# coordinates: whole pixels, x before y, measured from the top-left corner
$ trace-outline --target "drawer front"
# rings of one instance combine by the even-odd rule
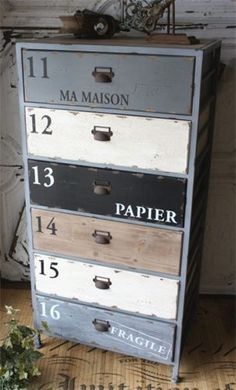
[[[48,158],[69,160],[85,164],[89,163],[100,164],[127,169],[135,167],[137,170],[163,171],[181,173],[186,173],[188,160],[188,148],[190,132],[190,122],[164,119],[142,117],[92,113],[38,108],[26,108],[26,120],[28,147],[28,153],[32,156],[48,157]]]
[[[112,309],[123,310],[136,313],[158,317],[168,320],[173,320],[176,318],[178,291],[179,281],[146,274],[142,274],[134,272],[81,262],[52,256],[48,256],[40,254],[35,254],[34,258],[35,262],[35,269],[36,289],[39,293],[54,295],[60,297],[87,303]]]
[[[30,193],[32,204],[64,209],[82,212],[115,217],[125,219],[129,218],[156,224],[158,223],[175,226],[183,226],[185,202],[186,180],[160,176],[116,171],[84,167],[40,161],[29,160],[29,171]]]
[[[88,259],[96,260],[117,265],[123,265],[127,267],[151,270],[157,272],[162,272],[174,275],[179,275],[182,243],[182,232],[172,231],[161,229],[100,219],[37,209],[32,209],[33,243],[35,249],[40,251],[53,252],[67,256],[73,256]]]
[[[120,110],[132,110],[141,111],[186,114],[191,114],[192,108],[193,79],[194,69],[194,57],[141,55],[111,54],[75,52],[28,50],[24,49],[22,53],[24,86],[24,98],[26,102],[33,102],[97,108],[106,108]]]
[[[167,363],[172,361],[175,330],[175,325],[161,323],[157,321],[125,315],[119,313],[93,308],[86,306],[44,297],[37,296],[37,306],[35,311],[37,327],[41,329],[41,322],[46,321],[48,325],[50,333],[57,336],[82,343],[91,345],[118,352],[145,358],[156,361]]]

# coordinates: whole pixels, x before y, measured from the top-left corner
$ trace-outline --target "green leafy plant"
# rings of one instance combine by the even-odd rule
[[[10,306],[5,306],[7,313],[11,318],[7,324],[9,328],[8,334],[0,348],[0,390],[28,390],[28,385],[31,379],[40,375],[40,373],[36,365],[36,361],[44,355],[34,348],[34,338],[38,336],[39,332],[27,326],[22,325],[15,318],[16,313],[20,310],[14,309]]]

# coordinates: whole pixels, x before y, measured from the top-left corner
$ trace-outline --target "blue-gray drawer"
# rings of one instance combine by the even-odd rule
[[[22,53],[24,88],[24,98],[26,102],[57,104],[82,107],[105,108],[121,110],[131,110],[149,112],[172,113],[191,115],[192,110],[192,103],[194,68],[194,57],[153,55],[117,54],[90,53],[74,51],[61,51],[31,50],[23,49]]]
[[[52,335],[90,345],[122,353],[145,358],[155,361],[167,363],[172,361],[175,330],[174,325],[118,313],[94,308],[87,306],[62,301],[46,297],[37,296],[36,321],[37,328],[41,328],[41,322],[46,321]]]

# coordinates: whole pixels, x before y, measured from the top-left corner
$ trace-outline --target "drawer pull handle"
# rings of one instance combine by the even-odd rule
[[[108,182],[100,182],[94,181],[93,186],[93,190],[94,194],[99,195],[107,195],[111,193],[111,184]]]
[[[96,330],[100,332],[107,332],[109,330],[110,326],[109,322],[107,321],[100,320],[94,319],[94,321],[92,322]]]
[[[114,76],[114,71],[113,73],[112,68],[108,67],[95,67],[93,72],[92,73],[96,82],[105,83],[111,83]]]
[[[109,244],[111,239],[112,239],[112,238],[109,232],[107,232],[95,230],[93,234],[94,239],[95,237],[95,242],[99,244]]]
[[[110,141],[111,137],[113,134],[110,127],[94,126],[94,128],[91,132],[93,135],[95,140],[100,141]]]
[[[95,284],[96,288],[104,290],[109,289],[112,283],[109,278],[102,277],[98,276],[94,276],[96,277],[93,280],[93,281]]]

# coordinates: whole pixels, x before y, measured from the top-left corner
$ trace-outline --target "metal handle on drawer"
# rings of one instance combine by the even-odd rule
[[[111,239],[112,239],[111,234],[110,236],[110,232],[101,231],[95,230],[93,234],[94,239],[95,237],[95,242],[99,244],[109,244]]]
[[[100,276],[95,276],[95,279],[94,277],[93,281],[95,284],[96,288],[104,290],[109,289],[112,283],[109,278],[102,277]]]
[[[111,193],[111,186],[110,182],[94,181],[93,186],[93,190],[94,194],[99,195],[107,195]]]
[[[114,76],[114,72],[113,72],[111,67],[95,67],[93,72],[92,73],[96,82],[105,83],[111,83]]]
[[[94,135],[94,139],[100,141],[110,141],[111,137],[113,134],[110,127],[94,126],[93,130],[90,132]]]
[[[96,319],[95,318],[93,322],[92,322],[96,330],[102,332],[107,332],[109,330],[110,326],[109,322],[107,321],[100,320]]]

